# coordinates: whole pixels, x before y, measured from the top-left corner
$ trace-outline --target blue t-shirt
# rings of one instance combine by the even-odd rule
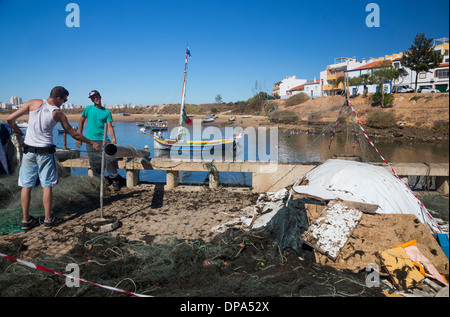
[[[87,120],[86,131],[86,138],[96,141],[102,141],[104,132],[104,124],[109,122],[113,122],[112,116],[110,111],[104,107],[98,108],[94,105],[90,105],[85,108],[81,115]]]

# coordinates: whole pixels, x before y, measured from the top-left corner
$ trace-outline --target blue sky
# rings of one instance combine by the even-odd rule
[[[127,0],[96,1],[92,0],[0,0],[0,101],[8,103],[11,96],[21,96],[24,101],[35,98],[46,98],[53,86],[62,85],[70,91],[69,102],[80,105],[87,105],[91,103],[87,97],[90,89],[100,90],[106,105],[127,103],[149,105],[180,102],[186,44],[189,43],[192,57],[189,61],[186,103],[215,103],[215,96],[220,94],[225,102],[246,100],[252,96],[256,80],[261,89],[270,93],[273,84],[288,76],[311,80],[315,77],[338,57],[354,57],[358,59],[382,56],[407,50],[418,32],[424,32],[427,37],[438,38],[449,36],[449,5],[447,0],[415,1],[363,1],[231,0]],[[380,7],[380,28],[366,27],[366,5],[372,2]],[[67,28],[65,19],[70,13],[65,10],[68,3],[76,3],[80,10],[80,27]]]

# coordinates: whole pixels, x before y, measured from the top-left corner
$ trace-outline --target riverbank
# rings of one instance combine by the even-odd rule
[[[392,107],[388,108],[373,107],[370,97],[359,96],[349,99],[362,126],[370,137],[374,139],[379,138],[407,141],[442,142],[449,142],[449,93],[431,94],[409,93],[411,94],[396,94]],[[225,126],[256,127],[262,126],[267,127],[276,126],[280,129],[313,133],[332,133],[342,105],[346,99],[341,96],[330,96],[328,97],[312,98],[301,104],[292,106],[285,106],[285,100],[275,100],[269,101],[281,111],[288,111],[297,116],[298,120],[294,122],[274,123],[266,115],[244,114],[237,112],[238,108],[226,104],[222,105],[214,104],[200,105],[196,107],[188,107],[193,111],[186,113],[194,120],[201,120],[214,110],[218,110],[218,118],[208,125]],[[113,121],[134,122],[162,118],[167,119],[170,127],[174,127],[178,124],[179,118],[177,105],[156,105],[139,108],[112,109]],[[387,128],[375,128],[368,125],[366,121],[370,114],[377,111],[384,113],[391,113],[395,119],[395,124]],[[360,129],[351,110],[348,106],[342,113],[337,132],[347,131],[348,127]],[[81,110],[64,110],[70,122],[79,122]],[[7,114],[0,114],[0,121],[6,121]],[[28,116],[23,116],[20,120],[28,120]]]

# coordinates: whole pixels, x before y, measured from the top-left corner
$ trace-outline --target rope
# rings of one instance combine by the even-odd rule
[[[390,168],[392,172],[407,188],[413,195],[417,200],[421,208],[422,215],[425,220],[425,218],[424,211],[428,217],[435,225],[439,230],[442,234],[442,230],[432,216],[430,215],[425,207],[420,200],[412,191],[406,182],[403,181],[403,180],[381,154],[377,148],[371,140],[367,134],[365,130],[359,122],[360,122],[355,110],[347,97],[347,101],[348,105],[351,109],[360,128],[362,132],[365,137],[375,150],[386,165]]]
[[[61,273],[55,271],[35,264],[22,260],[16,258],[0,253],[0,257],[2,257],[18,263],[26,266],[31,268],[43,271],[64,277],[77,280],[86,283],[109,290],[118,292],[123,293],[137,297],[148,297],[150,296],[135,293],[113,287],[107,286],[100,284],[88,281],[84,279],[69,275],[68,275]],[[121,284],[119,282],[117,285]]]

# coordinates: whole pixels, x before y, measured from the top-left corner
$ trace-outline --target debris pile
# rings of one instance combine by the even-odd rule
[[[250,230],[263,229],[282,250],[303,256],[308,248],[313,251],[315,262],[325,266],[330,266],[342,271],[347,270],[357,273],[373,270],[386,289],[404,296],[439,296],[443,293],[448,295],[448,233],[443,233],[436,220],[429,213],[419,199],[402,180],[389,173],[386,169],[365,163],[343,160],[330,160],[302,176],[290,189],[284,189],[276,193],[262,194],[255,205],[252,218],[247,216],[240,219]]]

